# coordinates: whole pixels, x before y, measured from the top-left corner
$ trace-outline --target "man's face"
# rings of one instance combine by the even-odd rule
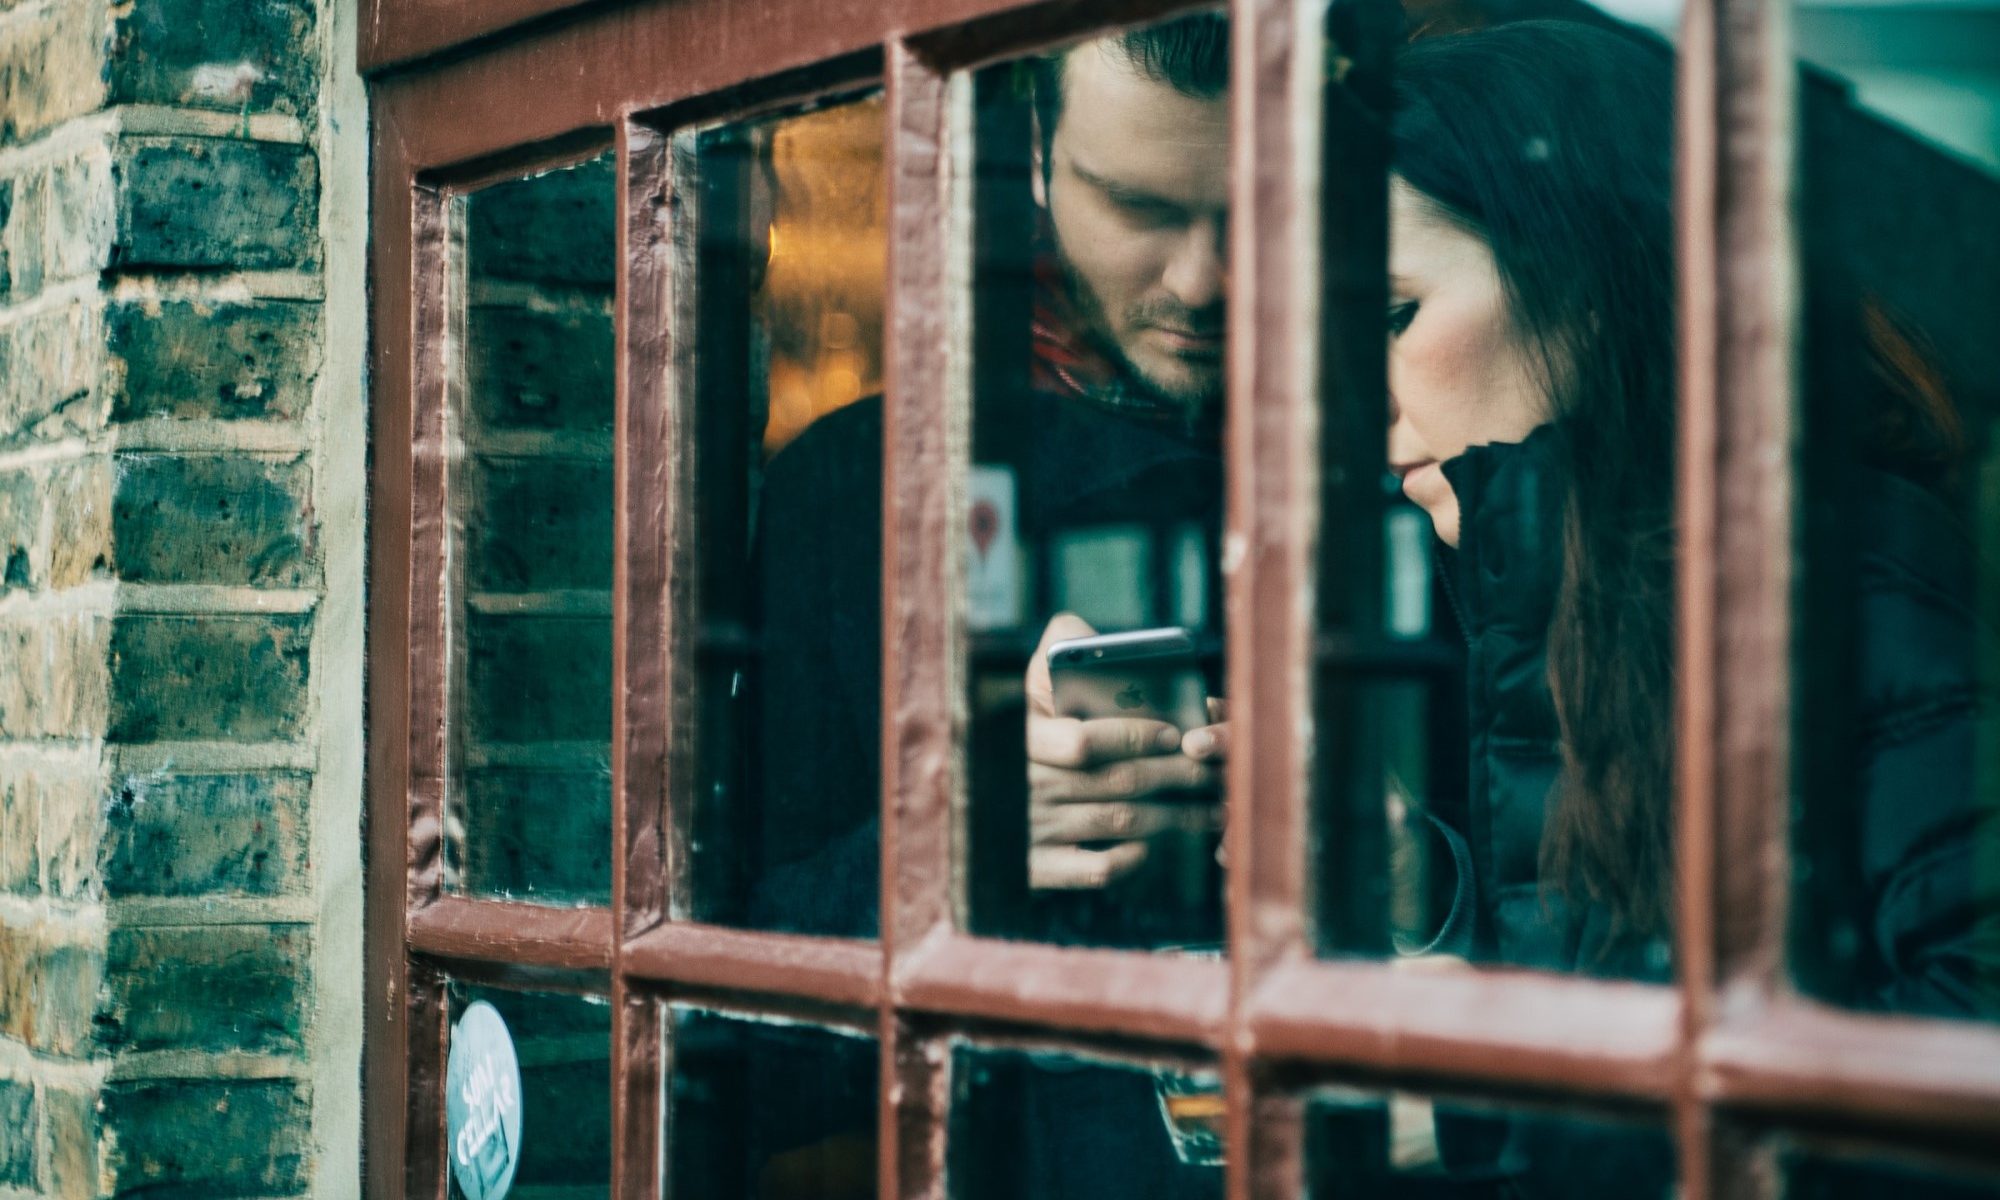
[[[1091,331],[1136,377],[1161,395],[1190,409],[1210,403],[1222,394],[1228,183],[1228,119],[1226,98],[1197,99],[1143,76],[1099,42],[1072,50],[1064,67],[1064,100],[1051,145],[1046,200],[1057,246]]]

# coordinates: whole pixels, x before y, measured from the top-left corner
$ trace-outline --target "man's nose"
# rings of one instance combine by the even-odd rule
[[[1166,289],[1188,309],[1212,308],[1224,299],[1227,287],[1226,220],[1219,215],[1190,222],[1168,261],[1162,282]]]

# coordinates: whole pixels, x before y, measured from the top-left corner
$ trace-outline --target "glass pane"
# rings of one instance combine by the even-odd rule
[[[873,1038],[848,1032],[674,1007],[668,1015],[670,1078],[666,1134],[667,1194],[682,1200],[857,1200],[875,1195],[878,1046]]]
[[[692,200],[692,264],[696,278],[694,393],[696,430],[697,796],[692,860],[694,914],[698,919],[807,933],[872,936],[878,923],[881,496],[881,354],[886,232],[881,100],[873,96],[682,134],[676,139],[678,187]]]
[[[482,1001],[496,1008],[512,1039],[521,1074],[521,1123],[513,1185],[508,1195],[520,1200],[561,1196],[565,1200],[611,1196],[611,1018],[608,1004],[602,996],[523,992],[455,982],[449,986],[450,1015],[455,1027],[469,1005]],[[449,1200],[465,1200],[455,1172]]]
[[[2000,11],[1987,6],[1801,6],[1795,17],[1800,67],[1798,179],[1802,306],[1795,592],[1793,971],[1804,990],[1843,1005],[1946,1016],[2000,1017],[2000,530],[2000,305]]]
[[[1571,1112],[1486,1105],[1401,1092],[1385,1093],[1329,1088],[1316,1092],[1308,1103],[1306,1146],[1307,1194],[1317,1200],[1467,1200],[1484,1196],[1514,1200],[1588,1200],[1615,1195],[1623,1200],[1670,1200],[1677,1195],[1675,1149],[1665,1132],[1655,1127]]]
[[[454,892],[555,904],[608,904],[610,887],[611,590],[613,557],[615,158],[609,152],[588,162],[485,188],[455,200],[454,400],[449,413],[451,518],[448,581],[452,656],[446,884]]]
[[[1317,600],[1320,629],[1315,711],[1317,938],[1325,954],[1428,955],[1658,981],[1671,977],[1675,337],[1673,181],[1674,48],[1663,34],[1583,6],[1470,2],[1427,5],[1399,24],[1378,5],[1334,3],[1326,11],[1332,73],[1323,107],[1322,518]],[[1616,6],[1672,29],[1679,7],[1671,2]]]
[[[2000,1200],[2000,1176],[1974,1174],[1927,1165],[1902,1164],[1884,1158],[1836,1157],[1791,1150],[1781,1156],[1784,1200],[1903,1200],[1907,1197],[1922,1197],[1926,1200]]]
[[[1222,1095],[1214,1071],[1182,1065],[1147,1068],[1060,1053],[984,1049],[961,1045],[954,1054],[947,1174],[948,1192],[956,1200],[1105,1200],[1116,1197],[1185,1200],[1223,1196]]]
[[[988,935],[1133,947],[1218,949],[1221,936],[1221,807],[1224,610],[1219,549],[1223,499],[1221,450],[1228,201],[1228,24],[1224,15],[1200,13],[989,68],[958,80],[958,101],[970,111],[972,445],[965,539],[969,649],[969,792],[965,889],[971,928]],[[1079,640],[1115,633],[1130,637],[1101,645]]]

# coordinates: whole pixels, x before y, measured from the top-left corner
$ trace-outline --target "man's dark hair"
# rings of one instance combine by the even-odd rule
[[[1140,76],[1166,85],[1191,98],[1210,100],[1225,95],[1228,86],[1230,50],[1228,17],[1223,13],[1196,13],[1108,37],[1106,45]],[[1067,58],[1075,46],[1031,60],[1031,81],[1045,164],[1063,108],[1063,77]]]

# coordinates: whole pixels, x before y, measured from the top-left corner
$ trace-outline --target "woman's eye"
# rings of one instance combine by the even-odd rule
[[[1387,326],[1392,337],[1402,334],[1408,329],[1418,310],[1419,304],[1414,301],[1391,306],[1387,312]]]
[[[1116,204],[1129,224],[1151,227],[1166,225],[1176,220],[1180,213],[1172,206],[1144,200],[1123,200]]]

